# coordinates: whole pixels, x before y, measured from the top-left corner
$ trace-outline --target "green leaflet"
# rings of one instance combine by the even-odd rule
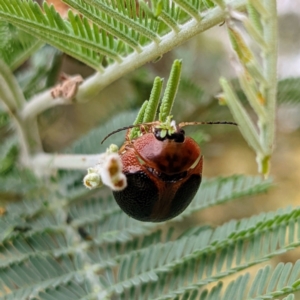
[[[147,3],[142,3],[137,7],[133,0],[127,0],[123,3],[100,1],[65,0],[65,2],[79,13],[75,15],[70,9],[68,19],[64,19],[57,13],[53,7],[44,2],[42,10],[37,3],[30,0],[26,1],[16,0],[3,0],[0,4],[0,15],[3,20],[12,24],[25,32],[35,37],[34,42],[28,34],[29,42],[25,47],[31,54],[40,45],[41,41],[48,43],[53,46],[85,63],[98,71],[103,72],[103,67],[117,62],[121,63],[123,59],[135,51],[139,53],[144,52],[143,48],[151,43],[158,45],[163,37],[172,31],[179,31],[179,26],[195,18],[200,21],[200,11],[206,10],[212,6],[201,0],[191,2],[181,1],[171,3],[164,1],[158,3],[157,11],[153,12]],[[17,61],[24,61],[28,55],[23,50],[24,58]],[[21,63],[14,62],[15,67]],[[105,55],[107,59],[103,61]]]
[[[17,69],[20,65],[26,61],[35,51],[41,47],[43,43],[32,36],[23,31],[18,29],[14,26],[4,21],[0,21],[0,59],[4,60],[7,65],[13,70]]]
[[[134,295],[139,295],[140,299],[167,299],[180,295],[196,295],[199,288],[213,282],[217,284],[213,289],[200,295],[206,299],[214,299],[221,291],[222,285],[216,283],[223,277],[264,261],[277,254],[290,250],[300,244],[297,239],[300,210],[285,209],[273,213],[263,214],[236,222],[229,222],[215,229],[207,227],[203,229],[170,241],[165,240],[160,230],[148,235],[142,234],[141,238],[129,238],[122,241],[118,238],[114,240],[108,237],[103,240],[95,239],[89,242],[79,241],[75,238],[76,232],[71,229],[64,233],[63,227],[38,233],[24,233],[23,237],[19,236],[12,237],[0,247],[1,253],[7,258],[0,262],[0,276],[2,282],[14,290],[12,294],[27,296],[38,293],[41,298],[44,293],[54,296],[55,292],[50,286],[55,282],[63,296],[75,283],[78,276],[91,285],[89,274],[98,274],[93,282],[98,285],[102,292],[108,294],[118,292],[122,298],[129,299],[127,291],[131,290]],[[284,265],[280,263],[272,274],[270,268],[261,269],[252,281],[252,286],[249,290],[245,288],[250,279],[248,275],[241,276],[227,287],[222,299],[228,299],[229,295],[233,295],[233,299],[254,299],[259,295],[279,296],[299,290],[297,282],[300,270],[299,260],[293,268],[291,263]],[[101,292],[84,288],[81,295],[93,297]],[[274,241],[284,240],[288,233],[294,229],[296,234],[281,245]],[[17,269],[26,270],[28,276],[22,277],[15,275]],[[37,285],[41,278],[44,285],[49,286],[46,292]],[[31,294],[31,287],[34,283],[36,292]],[[64,291],[65,281],[69,282],[68,288]],[[11,271],[7,278],[7,266]],[[76,225],[76,215],[72,215]],[[89,260],[89,268],[84,262]],[[17,284],[18,288],[13,287],[12,283]],[[43,272],[46,267],[49,272]],[[114,274],[113,269],[119,270]],[[233,260],[233,255],[238,258]],[[242,256],[241,260],[237,257]]]

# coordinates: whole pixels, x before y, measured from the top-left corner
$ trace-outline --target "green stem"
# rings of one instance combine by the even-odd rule
[[[260,142],[258,133],[254,126],[252,121],[244,107],[242,105],[232,88],[224,78],[220,78],[220,83],[224,92],[225,96],[225,100],[234,118],[237,122],[240,130],[245,139],[248,143],[255,151],[255,152],[261,156],[265,153]]]

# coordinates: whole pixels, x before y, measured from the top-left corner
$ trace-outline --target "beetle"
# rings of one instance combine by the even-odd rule
[[[158,121],[154,122],[135,125],[125,127],[112,132],[104,138],[102,142],[111,135],[122,130],[127,129],[126,139],[119,151],[123,167],[122,171],[125,175],[127,179],[127,186],[124,190],[118,191],[113,191],[114,198],[122,210],[131,217],[137,220],[147,222],[162,222],[173,218],[177,216],[185,210],[191,202],[200,186],[202,178],[203,158],[200,147],[195,140],[185,134],[183,127],[189,125],[212,124],[221,124],[238,125],[233,122],[183,122],[178,125],[169,119],[169,122],[163,123]],[[129,139],[130,131],[133,127],[140,127],[141,135],[133,140]]]

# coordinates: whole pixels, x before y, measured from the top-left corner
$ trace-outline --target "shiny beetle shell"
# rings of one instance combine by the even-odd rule
[[[185,137],[184,131],[178,127],[176,132],[161,139],[159,129],[150,133],[146,133],[134,140],[126,141],[119,152],[123,166],[123,172],[126,176],[127,180],[127,186],[124,190],[113,193],[116,200],[121,209],[131,217],[140,221],[155,222],[162,222],[177,216],[184,211],[191,202],[199,188],[201,181],[203,160],[199,146],[191,137]]]

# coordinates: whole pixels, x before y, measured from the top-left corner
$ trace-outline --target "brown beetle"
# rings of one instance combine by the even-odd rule
[[[127,179],[127,187],[121,191],[114,191],[113,194],[118,204],[124,212],[133,218],[141,221],[156,222],[161,222],[175,217],[185,210],[191,202],[199,188],[201,182],[202,176],[203,159],[199,145],[190,137],[186,137],[182,127],[188,125],[211,124],[226,124],[237,125],[236,123],[230,122],[193,122],[189,123],[185,122],[176,126],[173,120],[167,130],[162,126],[160,122],[146,123],[122,128],[109,134],[103,141],[109,136],[123,129],[129,129],[127,133],[125,142],[119,151],[123,166],[123,172]],[[130,129],[140,125],[141,136],[132,140],[129,139]]]

